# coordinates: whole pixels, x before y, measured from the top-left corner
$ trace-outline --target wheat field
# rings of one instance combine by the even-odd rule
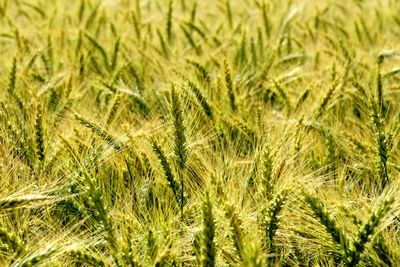
[[[400,266],[400,182],[398,178],[400,171],[400,2],[395,0],[110,0],[0,0],[0,210],[0,266],[365,266]]]

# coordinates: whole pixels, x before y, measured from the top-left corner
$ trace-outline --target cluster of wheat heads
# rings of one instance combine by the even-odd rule
[[[398,195],[400,188],[400,89],[400,2],[395,0],[348,1],[274,0],[73,0],[0,0],[0,128],[0,266],[400,266],[400,201]]]

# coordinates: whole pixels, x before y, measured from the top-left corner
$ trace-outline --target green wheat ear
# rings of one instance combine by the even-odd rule
[[[270,202],[265,215],[264,222],[265,231],[268,242],[268,246],[271,252],[274,252],[276,248],[274,240],[278,226],[280,220],[279,215],[287,199],[287,191],[283,191],[283,192],[277,194],[271,202]]]
[[[230,28],[233,28],[233,18],[231,4],[230,0],[225,0],[225,9],[228,21]]]
[[[73,251],[68,251],[68,253],[77,263],[92,266],[94,267],[97,266],[101,267],[106,266],[106,263],[102,260],[82,250],[71,250]]]
[[[75,112],[74,116],[77,121],[84,126],[90,129],[91,129],[91,131],[97,135],[111,146],[119,153],[122,149],[122,144],[110,133],[96,124],[86,119],[80,115],[76,113]]]
[[[157,143],[155,140],[152,140],[151,143],[152,148],[154,152],[159,160],[163,170],[169,186],[173,192],[174,196],[178,203],[182,202],[181,201],[180,196],[180,191],[178,183],[177,183],[173,174],[172,169],[162,149]]]
[[[175,159],[179,167],[178,174],[180,177],[180,204],[181,216],[183,219],[183,210],[185,203],[185,195],[184,182],[186,170],[188,159],[188,151],[186,137],[186,132],[180,99],[178,94],[176,93],[174,85],[172,85],[171,90],[170,98],[171,102],[171,113],[173,128],[173,146]]]
[[[189,30],[183,25],[185,24],[181,24],[180,27],[190,46],[196,53],[198,55],[200,55],[202,52],[201,46],[196,44],[196,42]]]
[[[227,60],[226,61],[225,59],[224,64],[225,83],[228,93],[228,95],[230,103],[231,110],[235,112],[237,109],[236,99],[234,91],[234,85],[232,79],[230,69]]]
[[[367,244],[375,233],[381,222],[390,210],[393,203],[395,199],[389,199],[391,200],[386,200],[381,203],[377,209],[370,217],[367,222],[362,225],[361,226],[355,239],[350,250],[350,254],[347,260],[346,266],[357,266],[361,259],[361,257],[365,250]]]
[[[37,112],[35,123],[35,127],[36,145],[36,150],[39,162],[43,164],[45,160],[45,148],[44,139],[43,120],[43,110],[41,106],[39,106]]]
[[[16,253],[17,256],[25,251],[25,247],[21,240],[15,235],[4,228],[1,228],[0,226],[0,241],[4,244],[15,253]]]
[[[284,104],[285,104],[288,112],[288,114],[290,114],[292,109],[290,100],[287,94],[286,94],[284,89],[277,81],[273,80],[274,87],[275,87],[282,99]]]
[[[375,145],[376,145],[376,151],[378,160],[377,165],[377,182],[381,192],[389,182],[388,168],[389,150],[390,150],[389,143],[389,138],[387,133],[385,129],[384,110],[383,88],[383,84],[381,72],[381,66],[385,58],[393,55],[390,51],[386,53],[382,53],[378,56],[377,61],[376,91],[376,98],[372,98],[370,101],[371,116],[373,128]]]
[[[326,93],[322,99],[321,103],[318,106],[314,112],[314,118],[316,119],[320,118],[321,114],[322,116],[326,110],[327,104],[328,106],[329,101],[331,101],[333,94],[337,89],[337,88],[339,85],[339,81],[340,80],[336,79]]]
[[[208,84],[212,83],[211,82],[211,77],[209,72],[205,66],[196,61],[192,60],[187,60],[187,63],[194,67],[194,68],[197,72],[202,80],[203,80]]]
[[[167,59],[169,58],[169,51],[167,45],[161,32],[160,29],[157,29],[157,36],[158,36],[161,48],[162,55]]]
[[[109,61],[106,50],[105,49],[98,41],[97,39],[88,33],[85,33],[86,38],[88,39],[93,46],[101,55],[103,59],[103,62],[107,69],[109,68]]]
[[[273,180],[273,159],[272,159],[269,147],[266,147],[266,148],[262,155],[262,178],[261,183],[262,187],[262,191],[263,197],[264,195],[269,202],[272,198],[274,188],[272,178]]]
[[[22,195],[24,196],[16,197],[10,197],[0,198],[0,212],[10,210],[8,211],[14,210],[31,207],[37,207],[47,205],[58,200],[54,198],[54,197],[42,195]]]
[[[212,209],[212,203],[208,194],[206,194],[205,199],[203,203],[202,209],[203,215],[203,224],[202,243],[202,247],[201,251],[202,257],[201,263],[203,267],[212,267],[216,265],[216,247],[214,239],[215,237],[215,222]]]
[[[186,137],[186,131],[185,126],[181,104],[178,93],[176,91],[174,86],[172,84],[170,98],[171,96],[171,112],[173,127],[173,134],[174,138],[173,139],[174,155],[180,169],[185,169],[187,164],[188,158],[188,151]]]
[[[107,117],[106,124],[107,126],[111,124],[114,120],[119,107],[120,107],[121,101],[121,95],[119,94],[118,93],[115,97],[113,102],[111,106]]]
[[[45,261],[48,260],[56,253],[58,249],[57,248],[52,246],[47,249],[43,251],[39,251],[30,256],[17,261],[13,264],[13,266],[17,266],[26,267],[36,266]]]
[[[314,215],[320,222],[324,226],[327,233],[331,236],[332,240],[340,249],[340,253],[346,258],[349,253],[349,241],[346,236],[342,232],[342,230],[338,227],[331,214],[324,207],[322,202],[315,197],[305,193],[305,200],[308,205],[311,209]]]
[[[376,147],[376,152],[378,160],[377,161],[377,170],[376,172],[377,182],[380,192],[385,188],[389,181],[388,169],[387,164],[388,166],[389,150],[389,142],[388,137],[385,131],[385,125],[382,112],[380,111],[381,109],[378,104],[375,100],[371,100],[371,110],[372,108],[371,116],[374,134],[374,139]]]
[[[17,67],[17,61],[15,57],[13,60],[11,69],[10,69],[8,82],[7,91],[10,95],[14,95],[13,94],[15,90],[16,83]]]
[[[118,57],[120,53],[121,39],[122,38],[118,37],[114,45],[113,52],[111,58],[111,70],[115,70],[117,66],[118,61]]]
[[[394,51],[385,51],[381,53],[380,53],[377,58],[377,68],[376,83],[376,87],[377,101],[380,108],[381,109],[383,109],[384,105],[384,101],[383,82],[381,70],[381,67],[385,59],[391,57],[395,55]]]
[[[166,23],[166,35],[169,43],[171,43],[172,39],[172,31],[173,13],[173,0],[170,0],[168,5],[168,9]]]
[[[227,217],[228,218],[232,234],[231,236],[233,241],[233,244],[236,250],[238,256],[241,261],[243,261],[245,254],[244,233],[243,234],[242,222],[238,215],[235,211],[235,208],[231,205],[225,205],[226,218]]]
[[[187,83],[189,88],[193,93],[196,99],[202,108],[204,112],[210,120],[213,120],[214,116],[213,115],[213,111],[211,105],[210,105],[208,100],[203,94],[197,86],[192,82],[188,80]]]
[[[139,14],[137,14],[133,11],[130,12],[133,23],[136,36],[138,39],[139,41],[141,38],[141,25],[140,8],[139,1],[137,1],[137,7],[136,5],[137,13]]]

